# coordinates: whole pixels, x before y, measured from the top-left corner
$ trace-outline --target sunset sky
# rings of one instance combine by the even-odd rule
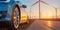
[[[40,3],[41,5],[40,6],[41,16],[40,14],[41,18],[50,18],[54,17],[55,19],[56,15],[56,12],[54,8],[52,7],[53,6],[54,6],[54,7],[58,8],[58,13],[57,14],[59,18],[60,16],[60,0],[41,0],[51,5],[53,5],[51,6],[48,6],[42,3]],[[26,4],[27,5],[26,12],[28,12],[29,17],[30,15],[30,6],[31,8],[31,14],[32,18],[39,18],[39,12],[38,8],[39,10],[38,6],[39,8],[38,3],[35,5],[31,7],[31,5],[37,1],[39,0],[21,0],[22,5],[23,4]]]

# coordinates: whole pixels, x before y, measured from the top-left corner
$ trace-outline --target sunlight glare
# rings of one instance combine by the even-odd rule
[[[47,25],[48,23],[48,26],[52,26],[52,25],[51,21],[48,21]]]

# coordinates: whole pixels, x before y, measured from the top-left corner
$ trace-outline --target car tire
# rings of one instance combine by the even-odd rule
[[[11,28],[9,29],[16,30],[20,27],[20,10],[19,12],[20,8],[19,10],[18,6],[15,6],[13,9],[13,11],[11,23]]]
[[[29,22],[29,17],[27,15],[27,24],[31,24]]]

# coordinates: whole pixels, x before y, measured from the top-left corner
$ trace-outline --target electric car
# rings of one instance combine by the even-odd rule
[[[19,8],[23,8],[21,7],[26,8],[26,6],[21,4],[20,1],[21,0],[0,0],[0,26],[1,24],[6,25],[6,24],[10,26],[8,27],[11,27],[13,29],[18,29],[20,24],[21,16],[21,9]]]

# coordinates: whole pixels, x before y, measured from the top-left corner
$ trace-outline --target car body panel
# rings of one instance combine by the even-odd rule
[[[21,5],[20,0],[8,0],[6,1],[0,1],[0,12],[2,11],[2,12],[6,11],[7,13],[5,18],[0,18],[0,21],[11,21],[13,9],[15,5],[18,5],[20,9],[21,13],[20,23],[24,23],[27,22],[27,13],[26,15],[25,11],[21,10],[22,6],[22,3]],[[0,14],[1,17],[2,13],[0,13]]]
[[[26,23],[28,21],[27,14],[25,11],[26,10],[21,9],[21,18],[20,23]]]
[[[2,20],[3,19],[5,21],[7,20],[10,21],[11,19],[12,14],[14,6],[17,5],[20,7],[20,1],[18,1],[18,2],[14,0],[10,0],[10,2],[1,2],[0,0],[0,5],[1,3],[0,8],[0,12],[3,11],[7,11],[7,14],[5,18],[4,19],[2,17],[2,19],[0,19],[1,22]],[[6,20],[5,20],[5,19],[6,19]]]

